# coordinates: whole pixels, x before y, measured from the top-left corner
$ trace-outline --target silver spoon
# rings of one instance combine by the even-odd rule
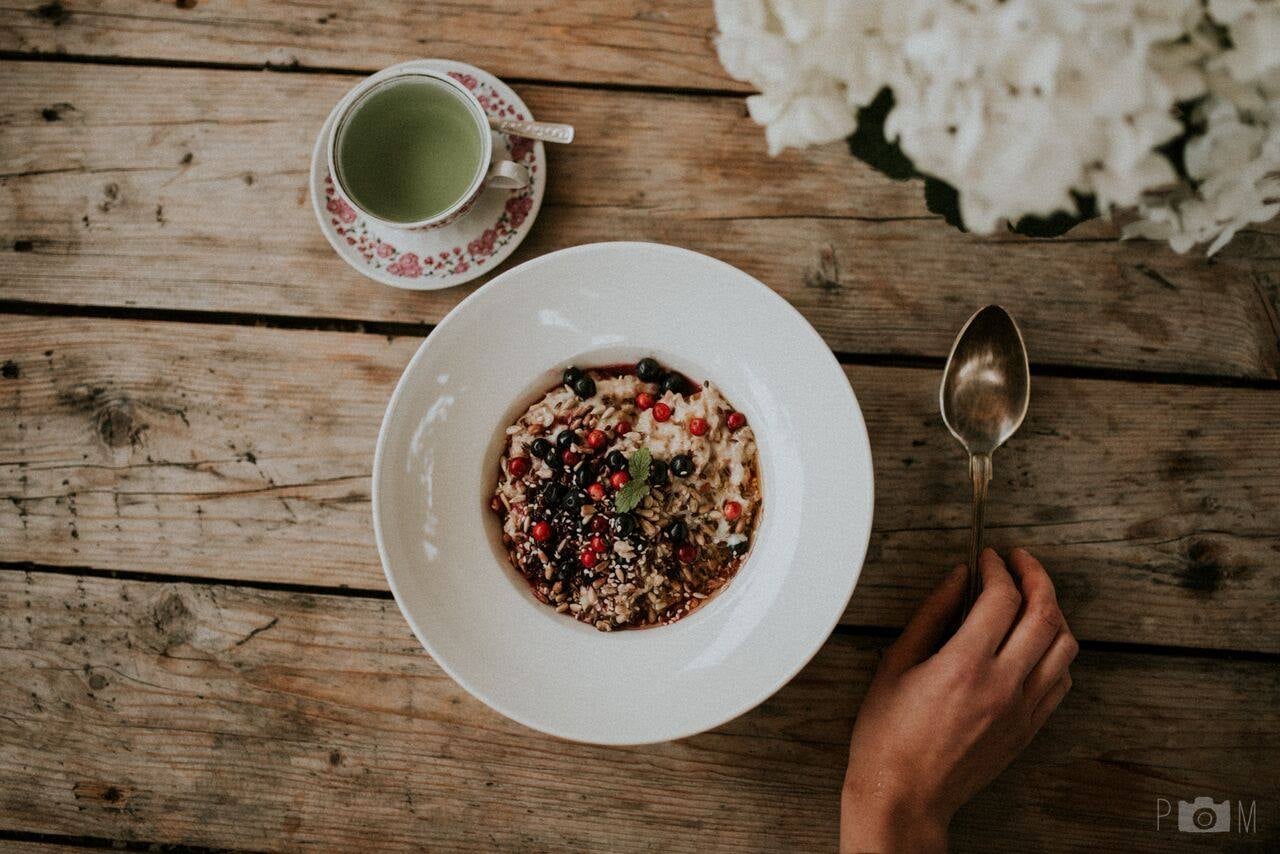
[[[575,134],[574,126],[566,124],[546,122],[522,121],[503,119],[490,116],[489,121],[490,127],[494,130],[504,133],[539,140],[566,144],[572,142]]]
[[[992,453],[1015,433],[1024,420],[1030,400],[1030,379],[1027,353],[1020,330],[1010,314],[999,305],[989,305],[971,316],[956,338],[946,364],[940,391],[941,413],[946,426],[969,453],[973,495],[973,509],[967,581],[962,615],[967,615],[978,594],[979,581],[978,560],[981,551],[986,500],[992,472]]]

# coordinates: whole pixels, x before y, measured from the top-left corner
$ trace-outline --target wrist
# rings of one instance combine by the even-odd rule
[[[907,792],[898,791],[878,780],[865,782],[846,779],[842,792],[840,842],[840,854],[915,852],[946,852],[949,820]]]

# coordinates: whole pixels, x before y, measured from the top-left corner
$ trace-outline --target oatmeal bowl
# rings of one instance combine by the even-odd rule
[[[762,502],[757,443],[747,420],[710,381],[697,382],[647,356],[635,363],[591,368],[566,367],[558,384],[537,400],[507,429],[490,506],[502,523],[501,540],[511,562],[538,601],[604,632],[668,625],[694,612],[733,578],[748,553]]]
[[[655,244],[613,243],[577,247],[538,258],[499,276],[462,302],[429,336],[406,369],[392,397],[379,436],[373,471],[374,528],[388,582],[410,626],[437,663],[465,689],[500,713],[543,732],[580,741],[627,745],[680,738],[719,725],[759,704],[794,676],[821,646],[848,604],[865,554],[872,514],[872,470],[865,426],[845,374],[816,333],[787,302],[740,270],[697,253]]]

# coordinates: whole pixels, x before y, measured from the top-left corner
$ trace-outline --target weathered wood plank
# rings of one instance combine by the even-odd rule
[[[851,722],[882,641],[838,634],[794,681],[758,709],[708,734],[659,746],[617,749],[576,745],[544,737],[505,720],[465,695],[420,649],[392,603],[331,596],[299,595],[222,586],[127,582],[2,571],[0,587],[0,811],[9,827],[31,831],[274,850],[314,845],[351,850],[376,838],[380,847],[441,850],[830,851]],[[1155,800],[1207,793],[1273,805],[1280,793],[1274,754],[1280,747],[1280,671],[1263,663],[1084,652],[1073,669],[1076,688],[1025,756],[961,815],[954,830],[956,851],[1169,851],[1195,840],[1154,827]],[[1276,822],[1262,820],[1257,842],[1280,841]]]
[[[577,143],[551,150],[551,181],[541,220],[512,263],[565,246],[598,240],[639,239],[672,243],[716,255],[758,276],[797,306],[835,349],[846,352],[945,355],[955,330],[975,306],[999,299],[1024,323],[1036,362],[1270,378],[1280,376],[1277,331],[1265,305],[1276,302],[1280,275],[1279,235],[1261,229],[1245,235],[1211,263],[1196,255],[1178,256],[1159,244],[1113,242],[1108,227],[1096,225],[1059,242],[965,236],[926,213],[916,184],[895,183],[855,164],[839,145],[771,160],[738,99],[641,94],[522,86],[536,114],[571,121],[580,129]],[[0,298],[96,305],[156,307],[434,323],[474,287],[431,293],[406,293],[365,280],[335,257],[315,225],[305,184],[311,144],[330,107],[353,80],[348,77],[0,62],[0,87],[10,94],[0,128]]]
[[[118,58],[258,64],[274,66],[372,70],[406,60],[442,56],[477,64],[505,77],[576,82],[745,90],[747,85],[730,79],[717,61],[712,43],[714,23],[711,4],[700,0],[666,0],[657,4],[640,0],[541,0],[521,3],[499,0],[459,3],[426,3],[398,0],[369,4],[353,0],[272,2],[183,0],[164,4],[134,0],[29,0],[29,4],[0,10],[0,50]]]
[[[0,560],[382,589],[384,582],[372,542],[368,479],[376,434],[391,387],[419,342],[413,338],[230,326],[8,316],[0,324],[0,527]],[[1075,630],[1081,637],[1280,651],[1280,432],[1280,395],[1272,391],[1037,377],[1029,422],[997,460],[988,536],[996,546],[1029,545],[1051,565]],[[869,424],[876,466],[877,510],[868,562],[846,620],[856,624],[899,626],[913,603],[965,549],[968,503],[964,459],[936,414],[937,371],[853,366],[847,370]]]

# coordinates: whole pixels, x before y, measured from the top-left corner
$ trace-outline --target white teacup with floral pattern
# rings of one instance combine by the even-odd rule
[[[530,173],[524,165],[495,156],[494,136],[490,129],[486,112],[474,94],[450,75],[423,68],[393,67],[373,75],[349,91],[338,106],[332,132],[327,143],[327,165],[337,190],[344,200],[370,220],[400,228],[415,229],[437,228],[453,222],[468,212],[485,188],[517,189],[530,185]],[[466,188],[452,203],[434,216],[414,221],[394,221],[375,214],[359,203],[353,194],[344,187],[341,172],[338,167],[338,145],[345,124],[371,95],[393,85],[408,81],[429,81],[434,85],[445,89],[465,106],[476,123],[482,148],[476,170]]]

